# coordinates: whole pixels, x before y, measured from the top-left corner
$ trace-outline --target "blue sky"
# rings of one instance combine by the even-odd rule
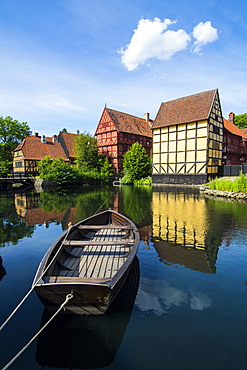
[[[0,0],[0,79],[1,83],[0,96],[0,115],[13,117],[19,121],[28,123],[32,131],[43,135],[50,136],[65,128],[70,132],[77,130],[94,134],[105,104],[110,108],[141,117],[148,111],[154,120],[161,103],[167,101],[207,90],[218,88],[224,117],[228,117],[229,111],[238,114],[247,113],[247,54],[247,2],[240,0],[208,0],[204,1],[192,0],[56,0]]]

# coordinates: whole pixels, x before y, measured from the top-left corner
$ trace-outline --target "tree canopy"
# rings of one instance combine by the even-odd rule
[[[6,117],[0,116],[0,172],[9,172],[12,168],[12,152],[23,139],[27,136],[31,134],[30,128],[26,122],[21,123],[9,116]]]
[[[245,114],[235,115],[234,120],[235,125],[239,127],[240,129],[245,128],[247,127],[247,113],[243,113]]]
[[[78,167],[93,168],[97,167],[98,159],[98,154],[97,141],[94,137],[87,133],[83,133],[85,134],[77,134],[74,142],[74,147],[76,154],[76,159],[75,161]]]
[[[147,177],[151,175],[151,160],[146,151],[144,147],[140,144],[136,142],[131,146],[130,150],[125,153],[123,157],[123,170],[124,174],[123,181],[124,179],[126,183],[127,182],[133,183],[135,179],[136,180]]]

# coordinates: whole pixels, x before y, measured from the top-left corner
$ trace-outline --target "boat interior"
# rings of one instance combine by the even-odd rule
[[[120,269],[128,257],[135,241],[134,229],[132,225],[121,219],[110,217],[107,223],[100,224],[99,221],[105,221],[98,219],[95,225],[82,223],[72,229],[67,238],[62,241],[63,246],[54,263],[51,267],[52,271],[48,271],[48,275],[52,276],[67,277],[92,278],[112,278],[116,272]]]

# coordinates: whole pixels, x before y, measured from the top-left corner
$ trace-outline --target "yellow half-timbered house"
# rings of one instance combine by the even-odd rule
[[[217,176],[222,162],[223,126],[223,120],[218,89],[204,92],[167,102],[162,103],[156,117],[152,127],[153,133],[153,183],[197,184],[206,182],[208,178]]]

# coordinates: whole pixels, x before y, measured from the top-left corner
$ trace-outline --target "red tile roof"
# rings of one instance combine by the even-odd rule
[[[69,158],[73,158],[75,157],[74,142],[77,135],[77,134],[66,133],[64,132],[60,132],[59,134],[59,141],[61,141],[61,139],[60,137],[62,137],[62,141],[63,141],[67,150],[67,153]]]
[[[46,156],[50,156],[52,158],[57,158],[59,157],[64,159],[67,160],[67,158],[63,149],[60,143],[56,142],[53,142],[52,138],[48,137],[46,137],[46,143],[43,143],[40,136],[36,136],[33,135],[26,137],[18,146],[14,151],[16,151],[21,150],[23,154],[25,159],[36,160],[41,160],[42,158]]]
[[[247,135],[244,131],[240,129],[232,122],[228,120],[227,120],[224,118],[223,120],[225,129],[226,129],[230,132],[235,135],[240,136],[246,139],[247,139]]]
[[[136,117],[128,114],[111,109],[107,108],[105,108],[108,113],[113,121],[119,132],[132,133],[132,134],[141,135],[143,136],[152,137],[152,132],[150,126],[152,122],[150,119],[149,124],[145,119]]]
[[[152,128],[155,128],[179,124],[197,121],[208,119],[212,106],[213,102],[218,90],[217,89],[204,92],[162,103],[152,126]]]

